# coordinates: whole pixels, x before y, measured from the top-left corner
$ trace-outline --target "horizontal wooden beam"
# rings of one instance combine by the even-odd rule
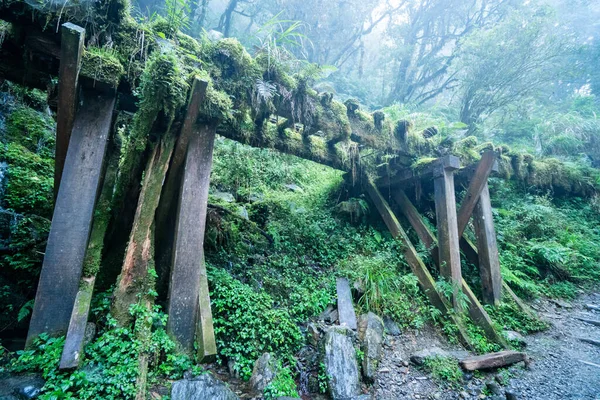
[[[450,169],[460,169],[460,160],[457,156],[449,155],[448,156],[442,157],[420,168],[404,168],[397,170],[394,176],[384,175],[377,180],[377,185],[381,187],[389,186],[394,187],[400,185],[407,185],[413,181],[421,179],[428,179],[435,175],[439,174],[439,171]]]

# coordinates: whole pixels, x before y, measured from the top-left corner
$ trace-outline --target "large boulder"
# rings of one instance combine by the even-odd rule
[[[323,341],[323,361],[328,381],[328,388],[330,396],[334,400],[346,400],[356,398],[360,393],[360,381],[355,349],[352,342],[352,331],[347,328],[338,326],[334,326],[326,331]]]
[[[173,383],[171,391],[171,400],[203,400],[207,399],[216,400],[239,400],[239,398],[228,388],[226,384],[217,379],[211,373],[206,373],[194,378],[177,381]]]
[[[269,353],[265,353],[255,362],[250,382],[254,390],[259,393],[263,393],[264,389],[275,379],[277,370],[277,363],[275,359]]]
[[[445,351],[438,347],[434,346],[434,347],[424,349],[416,352],[411,355],[410,359],[414,364],[418,365],[422,365],[426,358],[435,357],[448,357],[449,353]]]
[[[359,320],[358,332],[361,345],[361,349],[363,353],[362,367],[363,375],[366,381],[373,382],[376,376],[377,371],[382,355],[382,348],[384,336],[384,324],[381,318],[371,312],[361,316]]]

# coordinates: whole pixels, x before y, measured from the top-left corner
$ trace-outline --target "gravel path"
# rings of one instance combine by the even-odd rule
[[[526,337],[527,346],[525,350],[531,360],[530,368],[526,370],[522,364],[511,367],[510,372],[513,377],[507,382],[503,380],[494,371],[477,377],[468,376],[463,388],[452,390],[436,382],[409,362],[410,355],[419,350],[438,347],[459,358],[466,354],[455,346],[450,345],[438,332],[431,328],[427,328],[417,334],[410,331],[398,337],[387,337],[379,374],[372,391],[375,399],[481,399],[485,398],[500,399],[506,398],[505,391],[514,393],[517,399],[548,400],[576,399],[587,400],[600,400],[600,367],[584,363],[600,364],[600,347],[583,342],[578,338],[588,338],[600,341],[600,327],[577,320],[576,317],[600,320],[600,312],[587,310],[584,304],[594,304],[600,306],[600,292],[583,296],[571,303],[539,300],[533,306],[542,318],[552,324],[548,330]],[[487,397],[483,394],[486,385],[496,389],[496,396]],[[501,386],[498,382],[506,384]]]

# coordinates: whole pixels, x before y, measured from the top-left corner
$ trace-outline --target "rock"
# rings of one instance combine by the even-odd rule
[[[307,333],[310,344],[316,347],[317,346],[320,339],[320,334],[319,329],[316,324],[312,323],[309,323],[307,327]]]
[[[379,369],[379,371],[377,372],[382,373],[389,373],[391,370],[388,368],[384,368],[386,367]]]
[[[411,355],[410,359],[414,364],[419,365],[423,365],[425,358],[432,357],[447,357],[450,355],[445,351],[435,346],[430,348],[421,350]]]
[[[19,399],[24,399],[24,400],[37,398],[45,384],[44,380],[40,374],[7,375],[0,375],[0,398],[12,399],[10,398]]]
[[[505,390],[506,400],[518,400],[518,397],[516,393],[512,390]]]
[[[230,359],[227,362],[228,371],[231,377],[238,378],[240,377],[239,373],[236,368],[236,363],[234,360]]]
[[[525,347],[526,345],[526,341],[524,337],[519,333],[515,331],[507,330],[508,331],[503,331],[503,333],[507,340],[512,341],[510,342],[515,342],[519,345]]]
[[[232,193],[216,191],[212,193],[211,192],[211,196],[227,203],[231,203],[235,202],[235,198]]]
[[[495,382],[488,382],[486,385],[486,387],[490,393],[491,393],[494,395],[499,395],[501,394],[501,390],[499,385]]]
[[[328,387],[329,393],[333,400],[345,399],[352,398],[360,394],[360,387],[358,367],[356,359],[356,352],[353,345],[346,328],[337,326],[327,330],[323,339],[323,361],[328,381]]]
[[[239,206],[237,215],[246,220],[249,220],[249,215],[247,210],[245,206]]]
[[[302,193],[304,192],[302,188],[295,184],[286,184],[285,187],[291,191],[295,192]]]
[[[220,40],[224,37],[223,33],[212,29],[208,31],[207,35],[208,39],[212,42],[216,42]]]
[[[228,388],[226,384],[217,379],[211,373],[206,373],[194,378],[180,380],[173,383],[171,391],[171,400],[203,400],[207,399],[216,400],[239,400],[239,398]]]
[[[464,399],[466,399],[470,397],[468,393],[465,391],[461,391],[460,393],[460,397]]]
[[[394,321],[390,318],[384,315],[383,320],[386,332],[388,334],[392,336],[400,336],[402,333],[396,322]]]
[[[562,308],[569,309],[573,308],[573,306],[571,304],[561,300],[555,299],[549,299],[549,301],[557,306]]]
[[[264,390],[275,378],[277,370],[277,363],[275,359],[269,353],[265,353],[255,362],[250,382],[250,383],[254,390],[259,393],[262,393]]]
[[[371,312],[361,316],[359,323],[359,339],[361,343],[361,348],[364,354],[362,362],[362,368],[363,376],[367,382],[373,382],[375,378],[380,360],[381,360],[384,328],[384,323],[378,316]]]
[[[84,336],[84,346],[92,342],[95,336],[96,332],[96,326],[93,322],[88,322],[85,329]]]

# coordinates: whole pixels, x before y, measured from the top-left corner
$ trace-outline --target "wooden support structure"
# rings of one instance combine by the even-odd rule
[[[42,333],[53,335],[62,335],[67,332],[71,314],[79,287],[83,263],[92,224],[92,220],[112,118],[115,101],[115,94],[99,96],[93,93],[86,93],[83,99],[83,105],[75,120],[66,158],[61,187],[56,202],[30,324],[27,340],[27,346]]]
[[[352,296],[348,280],[345,278],[337,278],[336,284],[337,302],[338,316],[340,325],[346,326],[353,330],[357,330],[357,320],[354,308],[352,302]]]
[[[84,261],[84,275],[80,281],[79,288],[73,308],[60,362],[59,369],[71,369],[76,368],[81,364],[86,330],[91,302],[97,273],[100,266],[105,236],[109,221],[109,217],[119,160],[119,152],[113,141],[111,146],[109,146],[104,177],[101,192],[95,209],[92,229]]]
[[[375,185],[369,180],[367,180],[367,192],[372,200],[393,237],[398,240],[403,245],[405,258],[412,271],[417,277],[421,287],[431,303],[445,315],[452,319],[459,331],[459,339],[464,346],[471,348],[468,335],[461,321],[456,317],[452,311],[452,307],[444,297],[439,292],[431,275],[394,214],[391,209],[388,203],[383,197]]]
[[[199,361],[210,361],[216,354],[216,349],[203,249],[212,158],[216,129],[216,122],[196,124],[199,108],[205,94],[207,83],[196,79],[193,86],[188,108],[177,146],[172,166],[181,169],[183,174],[181,184],[176,221],[172,268],[169,291],[167,331],[183,351],[192,354],[195,336],[197,345],[197,357]]]
[[[483,301],[488,304],[496,305],[500,302],[502,295],[502,278],[500,268],[498,247],[494,225],[489,190],[487,183],[485,183],[474,211],[473,218],[473,222],[476,238],[479,262],[479,268],[481,280]]]
[[[454,183],[454,172],[457,168],[456,166],[443,163],[434,170],[434,185],[438,240],[439,262],[440,274],[453,286],[453,296],[452,301],[455,309],[459,311],[460,307],[458,299],[458,294],[461,289],[461,281],[462,281],[456,206]]]
[[[77,108],[78,98],[77,94],[79,73],[84,45],[85,29],[71,23],[64,23],[61,28],[61,39],[58,96],[55,161],[54,192],[56,197],[58,193],[68,148]]]
[[[410,223],[420,239],[430,251],[435,264],[439,267],[439,261],[435,236],[433,234],[425,224],[421,216],[410,200],[402,190],[398,190],[394,192],[394,199],[399,205],[401,210]],[[469,301],[468,309],[469,315],[474,322],[482,328],[487,338],[506,347],[508,347],[503,337],[497,332],[491,319],[464,279],[462,279],[462,291],[467,297]]]

